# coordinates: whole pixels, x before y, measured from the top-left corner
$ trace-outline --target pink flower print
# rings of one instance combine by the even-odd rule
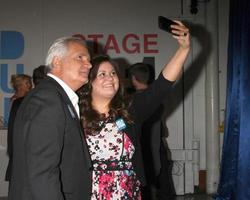
[[[117,140],[116,140],[118,144],[121,144],[122,143],[122,139],[121,138],[117,138]]]
[[[126,190],[128,194],[131,198],[133,194],[132,193],[134,184],[132,183],[134,183],[133,176],[128,176],[125,174],[121,175],[123,176],[121,180],[122,180],[121,183],[121,187],[125,192]]]
[[[111,175],[113,174],[108,174],[104,173],[106,174],[100,175],[99,180],[100,181],[99,184],[99,191],[101,195],[102,196],[103,196],[105,200],[111,200],[112,196],[112,195],[114,188],[113,188],[115,183],[114,178],[115,177]]]
[[[127,137],[126,135],[124,141],[124,146],[125,150],[129,150],[131,142],[130,141]]]

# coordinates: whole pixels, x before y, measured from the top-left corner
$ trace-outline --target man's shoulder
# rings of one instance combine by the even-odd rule
[[[51,113],[51,115],[58,114],[56,113],[61,113],[60,110],[62,110],[62,105],[64,104],[65,100],[59,90],[54,85],[47,81],[40,84],[26,95],[19,109],[21,115],[23,119],[30,119],[35,118],[39,114],[46,115],[44,116],[48,115],[43,113]]]
[[[30,106],[38,105],[41,106],[43,105],[46,106],[46,104],[54,104],[57,102],[62,100],[63,92],[63,90],[58,87],[57,83],[52,81],[51,80],[46,78],[46,80],[44,80],[40,83],[26,95],[22,103],[23,107]]]
[[[55,89],[60,88],[60,84],[52,78],[48,76],[40,82],[35,88],[35,89],[39,89],[37,90],[45,88],[50,88]]]
[[[63,93],[64,91],[63,89],[56,81],[49,77],[47,77],[47,78],[40,82],[38,86],[37,86],[30,92],[29,96],[39,95],[46,96],[52,96],[56,95],[56,97],[59,93]]]

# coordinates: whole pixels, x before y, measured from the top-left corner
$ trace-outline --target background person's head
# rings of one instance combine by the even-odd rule
[[[65,82],[71,89],[75,91],[83,85],[88,82],[88,74],[91,67],[90,60],[90,56],[87,48],[85,42],[81,39],[74,37],[63,37],[65,38],[60,38],[55,41],[50,48],[47,55],[46,60],[46,71],[56,76]]]
[[[31,76],[24,74],[16,74],[11,76],[11,84],[15,92],[13,98],[13,100],[17,98],[19,98],[25,96],[32,88],[32,83]]]
[[[142,63],[136,63],[132,65],[131,65],[129,69],[129,76],[131,80],[131,82],[133,86],[136,90],[146,89],[147,87],[150,83],[151,77],[150,66],[148,64]]]
[[[32,81],[33,79],[34,86],[37,86],[41,80],[45,78],[46,76],[46,70],[45,72],[46,68],[45,70],[46,66],[45,65],[41,65],[39,66],[33,70]]]

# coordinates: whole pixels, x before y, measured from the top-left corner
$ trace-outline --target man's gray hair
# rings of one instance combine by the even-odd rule
[[[46,67],[46,71],[49,72],[53,69],[53,60],[55,56],[60,57],[58,58],[63,58],[66,54],[68,50],[68,44],[72,42],[75,42],[80,44],[86,47],[87,48],[85,41],[80,38],[76,37],[63,37],[54,41],[54,42],[49,49],[47,54],[45,63]]]

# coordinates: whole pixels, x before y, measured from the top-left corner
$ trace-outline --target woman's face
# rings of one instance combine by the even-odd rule
[[[25,94],[31,90],[32,88],[32,84],[31,80],[28,80],[24,79],[21,84],[20,84],[18,88],[19,92],[23,93],[24,94]]]
[[[117,92],[119,88],[119,80],[116,72],[114,68],[110,62],[104,62],[102,63],[101,63],[97,72],[96,78],[93,80],[92,85],[92,98],[101,98],[110,99],[110,100],[114,97]]]

